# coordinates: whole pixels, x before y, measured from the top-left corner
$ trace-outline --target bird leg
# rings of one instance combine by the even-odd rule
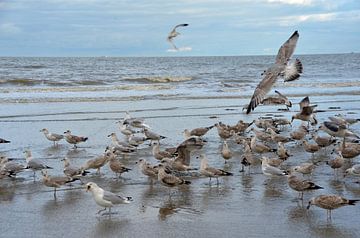
[[[56,200],[56,187],[54,187],[54,197]]]
[[[104,211],[106,211],[106,206],[104,209],[100,209],[97,213],[98,214]]]

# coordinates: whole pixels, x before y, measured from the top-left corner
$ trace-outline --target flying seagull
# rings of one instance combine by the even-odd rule
[[[247,108],[247,114],[254,110],[257,105],[261,104],[267,94],[275,83],[278,77],[281,76],[283,77],[285,82],[292,81],[298,79],[303,69],[302,64],[298,58],[293,62],[289,64],[290,57],[291,57],[295,49],[299,36],[298,31],[295,31],[290,37],[280,48],[276,57],[275,62],[272,66],[267,69],[263,74],[264,76],[261,82],[257,86],[252,97],[250,102]]]
[[[174,43],[173,42],[173,38],[177,37],[177,36],[181,34],[175,30],[179,27],[184,27],[190,25],[188,24],[179,24],[175,26],[172,31],[168,34],[167,41],[173,46],[175,50],[179,50],[178,49]]]

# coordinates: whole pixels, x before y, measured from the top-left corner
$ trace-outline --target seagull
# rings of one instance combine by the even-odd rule
[[[70,130],[66,130],[68,131],[64,132],[65,136],[65,140],[69,143],[74,145],[74,148],[77,148],[77,144],[82,142],[86,142],[88,139],[88,137],[87,137],[72,135]]]
[[[277,175],[275,176],[280,176],[287,175],[287,172],[276,167],[269,165],[268,160],[268,158],[264,157],[261,158],[262,166],[262,171],[264,175],[270,176]]]
[[[107,147],[104,154],[97,157],[98,158],[91,159],[85,162],[85,163],[81,168],[81,170],[94,169],[95,169],[98,171],[95,173],[100,174],[100,169],[113,157],[115,157],[115,154],[108,148]]]
[[[43,184],[48,187],[53,187],[54,189],[54,198],[56,198],[56,189],[62,187],[60,186],[76,181],[74,180],[79,180],[79,178],[73,178],[65,176],[49,176],[46,170],[42,170],[41,172],[43,176]]]
[[[320,195],[316,197],[315,197],[310,200],[308,204],[307,209],[309,209],[311,205],[315,205],[319,207],[327,210],[327,218],[331,220],[331,211],[340,207],[348,205],[355,205],[356,202],[360,201],[360,200],[353,200],[347,199],[338,195]]]
[[[249,114],[253,110],[263,101],[266,95],[270,90],[275,83],[278,77],[280,76],[284,77],[284,82],[292,81],[298,79],[303,70],[302,64],[300,60],[296,59],[292,64],[288,64],[291,57],[295,49],[299,36],[298,31],[295,31],[290,37],[280,48],[276,57],[275,64],[268,68],[263,74],[264,76],[261,82],[257,85],[247,109],[246,113]]]
[[[313,125],[317,124],[317,121],[314,114],[314,108],[318,106],[316,105],[310,105],[310,100],[308,96],[301,100],[299,104],[300,106],[300,112],[292,116],[291,122],[293,122],[294,119],[297,119],[303,121],[308,122],[308,128],[310,123]]]
[[[21,172],[26,168],[24,165],[17,163],[14,161],[8,161],[10,160],[6,157],[1,156],[0,159],[0,169],[1,173],[5,174],[11,177],[13,176],[16,177],[17,173]]]
[[[159,143],[154,142],[152,143],[153,147],[152,149],[152,153],[154,157],[154,158],[160,161],[165,158],[172,158],[173,156],[172,154],[164,150],[160,150],[160,146]]]
[[[356,164],[354,165],[350,168],[345,171],[344,177],[348,175],[353,175],[359,177],[360,175],[360,164]]]
[[[263,105],[273,105],[271,104],[280,105],[284,105],[288,108],[285,110],[289,111],[289,107],[292,107],[292,104],[290,100],[284,95],[279,92],[280,91],[275,90],[275,94],[276,93],[279,95],[276,97],[269,97],[265,98],[262,102]]]
[[[103,207],[105,208],[100,210],[96,213],[98,214],[102,212],[102,211],[106,211],[107,208],[109,208],[109,213],[107,214],[111,215],[111,209],[114,205],[123,204],[127,204],[131,203],[132,199],[132,197],[123,197],[119,195],[112,193],[101,188],[95,183],[94,182],[90,182],[86,184],[86,191],[91,191],[95,201],[98,205]]]
[[[319,128],[319,130],[323,130],[324,131],[328,134],[335,137],[342,137],[343,139],[343,146],[345,146],[345,141],[346,137],[355,137],[359,139],[360,137],[354,133],[347,129],[348,128],[344,125],[338,125],[338,124],[331,121],[325,121]]]
[[[158,167],[159,168],[158,173],[158,181],[162,184],[168,187],[174,187],[178,185],[180,185],[187,184],[185,185],[191,184],[191,182],[178,177],[172,174],[170,174],[166,173],[165,169],[165,165],[161,164],[159,164]]]
[[[212,129],[215,125],[214,125],[207,127],[203,127],[195,128],[190,131],[187,129],[184,130],[184,133],[186,136],[188,138],[192,136],[198,136],[200,137],[205,135],[208,131]]]
[[[79,167],[76,167],[70,164],[70,160],[67,158],[65,158],[60,161],[64,161],[64,167],[63,171],[65,175],[71,178],[84,176],[89,173],[91,173],[85,170],[84,170]]]
[[[215,177],[217,181],[217,185],[219,185],[218,177],[221,176],[229,176],[233,175],[232,173],[225,171],[224,170],[211,167],[208,165],[208,161],[205,155],[206,154],[201,154],[200,157],[201,160],[200,171],[201,174],[207,177],[209,177],[209,185],[211,182],[211,178],[214,177]]]
[[[179,35],[181,34],[175,30],[179,27],[185,27],[189,25],[190,24],[179,24],[175,26],[172,31],[168,34],[167,39],[168,42],[172,45],[175,50],[179,50],[178,49],[174,43],[173,44],[173,39]]]
[[[226,141],[227,140],[224,140],[221,151],[221,154],[225,161],[226,164],[227,162],[227,160],[231,159],[233,157],[233,153],[230,149]]]
[[[166,137],[156,133],[146,128],[143,129],[143,130],[146,137],[146,138],[151,140],[151,142],[154,141],[160,142],[161,139],[165,139]]]
[[[317,185],[311,181],[309,180],[304,180],[300,178],[294,174],[290,174],[288,177],[288,184],[290,188],[298,192],[299,192],[299,199],[302,200],[303,200],[303,194],[305,191],[312,190],[323,189],[322,187]]]
[[[26,168],[33,170],[33,174],[34,180],[35,182],[35,172],[38,170],[48,169],[52,169],[52,167],[50,167],[44,164],[40,161],[36,159],[33,159],[32,154],[30,150],[25,150],[27,151],[24,151],[27,164],[27,166]]]
[[[302,164],[293,167],[293,170],[304,175],[311,175],[314,169],[315,169],[315,165],[312,163],[300,163]]]
[[[116,175],[121,176],[121,174],[125,172],[129,172],[131,169],[126,167],[121,163],[119,159],[118,160],[115,156],[111,156],[109,162],[109,167]]]
[[[157,167],[150,164],[145,160],[144,159],[140,159],[137,163],[142,173],[150,178],[152,182],[152,179],[157,179],[158,175],[158,169]]]
[[[54,133],[51,133],[47,130],[49,129],[44,128],[39,131],[42,132],[43,132],[45,136],[48,140],[53,141],[55,147],[56,144],[57,146],[57,142],[63,139],[64,137],[64,135],[62,135]]]

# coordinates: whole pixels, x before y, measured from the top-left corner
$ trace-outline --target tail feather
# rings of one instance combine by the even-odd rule
[[[219,170],[222,172],[222,176],[232,176],[233,174],[233,173],[222,170]]]
[[[191,184],[191,182],[186,180],[183,180],[183,184],[188,184],[186,185]]]
[[[324,188],[313,183],[310,183],[310,189],[315,189],[313,190],[322,189]]]
[[[348,204],[351,205],[355,205],[356,202],[360,201],[360,200],[348,200]]]

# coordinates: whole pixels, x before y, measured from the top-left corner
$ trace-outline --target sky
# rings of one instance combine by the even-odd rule
[[[206,56],[271,55],[276,54],[280,46],[295,30],[299,31],[300,37],[295,54],[319,54],[360,52],[360,0],[176,0],[28,0],[0,0],[0,56]],[[175,52],[165,38],[174,26],[181,23],[189,23],[187,27],[178,28],[179,35],[173,41],[181,50]]]

